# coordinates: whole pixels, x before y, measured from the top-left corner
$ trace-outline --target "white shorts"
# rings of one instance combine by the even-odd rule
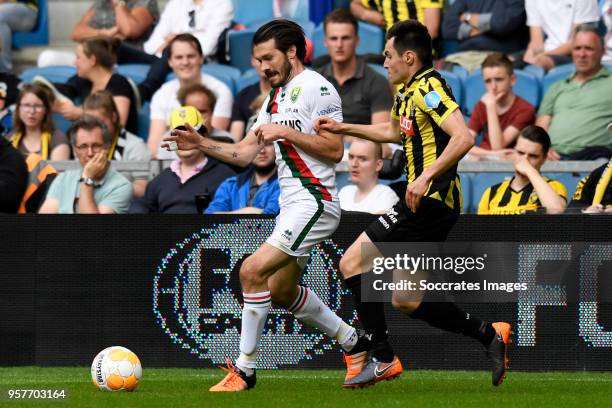
[[[265,242],[298,259],[298,263],[303,267],[307,262],[311,249],[318,243],[330,237],[339,225],[341,211],[339,202],[302,200],[285,205],[281,205],[279,214],[276,218],[276,225],[271,235]]]

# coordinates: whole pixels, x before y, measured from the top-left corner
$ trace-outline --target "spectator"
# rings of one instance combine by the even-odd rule
[[[210,138],[227,143],[234,143],[233,139],[230,133],[224,130],[219,129],[212,127],[212,113],[217,103],[215,94],[209,89],[200,83],[196,83],[185,88],[181,88],[178,93],[178,100],[182,106],[191,106],[197,109],[202,117],[204,127],[206,128],[206,133]],[[164,149],[159,146],[157,153],[157,158],[161,160],[175,160],[179,158],[175,152]]]
[[[53,95],[48,89],[39,85],[25,84],[18,96],[16,110],[13,116],[13,131],[9,136],[12,143],[24,156],[34,153],[39,154],[42,160],[68,160],[70,156],[70,150],[68,139],[61,131],[54,129],[52,115]]]
[[[537,126],[528,126],[521,131],[516,143],[514,160],[515,174],[511,179],[490,187],[485,190],[478,207],[478,214],[493,215],[500,215],[523,214],[544,208],[548,214],[562,213],[566,207],[567,193],[565,186],[558,181],[540,175],[540,169],[546,160],[547,152],[550,147],[550,139],[545,130]]]
[[[357,139],[351,143],[349,151],[349,164],[350,178],[353,185],[349,185],[342,188],[339,193],[339,197],[341,209],[347,211],[355,211],[366,212],[376,214],[381,214],[386,212],[396,204],[399,200],[398,196],[386,185],[378,184],[378,174],[382,168],[383,164],[382,155],[382,147],[380,144],[365,140]]]
[[[72,127],[70,136],[75,156],[81,165],[79,169],[66,171],[55,178],[48,192],[46,198],[38,213],[51,213],[70,214],[74,213],[89,214],[104,214],[123,213],[127,212],[132,196],[132,189],[128,180],[121,174],[109,168],[108,152],[111,147],[112,137],[105,125],[95,117],[89,116],[83,116],[76,120]]]
[[[386,30],[399,21],[410,19],[417,20],[426,26],[434,44],[439,35],[443,0],[416,0],[412,1],[390,0],[352,0],[350,7],[351,13],[360,20],[379,26]]]
[[[602,40],[597,30],[589,25],[580,25],[577,29],[572,42],[572,57],[576,70],[571,76],[552,85],[546,93],[538,111],[536,124],[547,130],[552,139],[552,148],[549,152],[549,159],[591,160],[598,158],[609,158],[612,153],[612,139],[606,129],[611,117],[612,107],[612,74],[600,64],[603,53]]]
[[[511,150],[519,133],[524,127],[533,123],[535,119],[535,108],[522,98],[514,94],[512,89],[516,82],[516,76],[514,75],[512,63],[503,53],[492,53],[482,63],[482,74],[485,84],[486,92],[473,108],[468,127],[471,133],[475,136],[482,132],[483,136],[481,143],[470,150],[470,157],[476,159],[491,157],[504,158]]]
[[[601,12],[603,21],[606,28],[605,41],[605,52],[603,57],[602,62],[606,64],[612,64],[612,0],[606,0],[603,4]]]
[[[356,49],[359,41],[357,20],[345,9],[337,9],[328,14],[324,21],[325,43],[332,61],[316,70],[333,84],[341,97],[343,117],[345,122],[360,124],[375,124],[389,121],[389,113],[392,103],[392,97],[389,85],[387,80],[367,65],[363,58],[356,55]],[[329,115],[328,111],[319,115]]]
[[[266,143],[255,158],[249,168],[241,174],[231,177],[223,182],[217,190],[211,203],[206,210],[206,214],[221,213],[244,214],[275,214],[279,212],[279,196],[280,192],[277,175],[277,167],[275,163],[275,148],[273,143]]]
[[[270,92],[271,86],[266,76],[260,68],[260,64],[251,56],[251,63],[259,75],[259,80],[258,82],[243,89],[236,95],[233,106],[231,119],[230,132],[235,142],[242,140],[250,128],[249,123],[252,125],[251,118],[258,113],[259,109],[252,109],[252,105],[257,97],[264,95],[264,100]]]
[[[19,207],[27,185],[28,179],[28,170],[23,156],[12,146],[8,140],[4,138],[0,138],[0,192],[0,213],[16,213]]]
[[[147,53],[159,56],[178,34],[189,33],[196,37],[201,47],[201,54],[208,56],[214,54],[216,50],[218,39],[223,30],[229,27],[234,16],[232,0],[208,0],[204,1],[194,0],[170,0],[165,7],[160,19],[149,39],[143,46]]]
[[[608,162],[597,168],[586,177],[579,182],[573,197],[570,207],[575,208],[582,208],[584,213],[612,213],[612,157]]]
[[[178,151],[178,159],[172,162],[171,166],[163,171],[148,184],[144,197],[135,201],[130,208],[130,213],[173,213],[196,214],[206,209],[220,184],[235,173],[231,168],[211,157],[206,157],[202,151],[196,149],[187,151]],[[183,126],[188,123],[195,129],[206,135],[203,120],[198,110],[190,106],[176,108],[171,114],[170,121],[172,129]],[[204,201],[204,204],[198,204],[198,200]]]
[[[233,98],[231,91],[226,85],[212,76],[199,72],[204,60],[204,55],[198,39],[190,34],[178,34],[169,44],[169,63],[177,77],[163,85],[154,95],[151,104],[151,121],[148,142],[149,148],[155,158],[159,147],[162,135],[168,130],[168,119],[172,111],[181,106],[177,98],[179,89],[193,84],[200,83],[211,89],[217,98],[217,102],[212,118],[212,126],[224,130],[228,128],[230,122]]]
[[[515,53],[524,50],[527,44],[528,34],[525,24],[525,0],[456,0],[446,11],[442,28],[443,38],[447,40],[458,40],[459,51],[479,51],[488,52],[495,51],[507,54]]]
[[[527,17],[527,26],[529,26],[529,43],[523,58],[524,63],[538,65],[547,71],[556,66],[571,62],[572,44],[572,33],[579,24],[590,23],[596,26],[600,18],[596,0],[530,0],[525,2]]]
[[[53,89],[53,85],[61,94],[56,105],[56,110],[68,120],[74,120],[82,115],[82,109],[62,95],[74,100],[78,99],[83,100],[92,93],[98,90],[106,90],[111,93],[118,109],[121,124],[132,133],[138,133],[138,123],[136,97],[132,87],[126,78],[113,72],[117,59],[116,51],[119,44],[119,40],[103,37],[97,37],[84,40],[77,45],[75,63],[77,70],[77,74],[69,79],[65,84],[50,84],[45,80],[39,77],[34,77],[34,82],[39,81]]]
[[[111,147],[109,148],[107,159],[112,160],[146,161],[150,160],[150,153],[147,146],[141,138],[123,128],[119,120],[119,114],[112,95],[107,91],[96,91],[85,99],[83,106],[84,113],[95,117],[105,124],[109,131],[112,137]],[[132,185],[135,197],[143,197],[148,180],[148,173],[128,177]]]
[[[38,13],[38,0],[17,0],[13,1],[3,0],[0,3],[0,72],[11,72],[13,68],[11,55],[12,49],[12,35],[13,31],[26,32],[32,30],[36,24]]]

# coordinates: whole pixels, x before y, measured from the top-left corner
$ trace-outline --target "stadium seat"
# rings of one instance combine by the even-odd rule
[[[445,79],[447,83],[450,87],[456,100],[460,107],[463,107],[463,85],[461,79],[455,74],[451,72],[447,71],[440,71],[441,76]]]
[[[383,51],[384,32],[381,28],[367,23],[359,22],[359,32],[360,41],[356,51],[359,54],[366,54],[368,53],[379,54]],[[319,57],[328,53],[327,49],[324,45],[324,33],[323,24],[316,27],[311,38],[313,43],[313,58]]]
[[[150,103],[146,102],[142,107],[138,114],[138,136],[146,142],[148,138],[150,122]]]
[[[381,65],[372,63],[368,63],[368,66],[374,70],[378,73],[386,78],[388,78],[388,71]]]
[[[251,29],[237,31],[231,30],[228,34],[230,61],[231,66],[236,68],[243,72],[252,68],[251,61],[251,45],[255,30]]]
[[[273,0],[232,0],[234,7],[234,21],[244,25],[249,26],[259,21],[269,20],[274,18],[273,9]]]
[[[123,64],[117,66],[115,71],[119,74],[134,81],[137,84],[142,82],[146,77],[150,69],[150,65],[144,64]]]
[[[578,182],[584,177],[586,177],[589,173],[563,172],[559,172],[557,173],[544,173],[544,175],[552,179],[558,180],[564,184],[567,190],[568,194],[568,205],[576,189]]]
[[[514,71],[517,78],[516,84],[513,91],[537,108],[540,101],[540,82],[532,75],[522,71]],[[465,80],[465,107],[467,112],[471,113],[475,105],[485,92],[485,87],[481,71],[477,70]]]
[[[532,75],[538,79],[538,80],[542,81],[546,73],[543,68],[540,67],[536,65],[526,65],[521,71],[526,72]]]
[[[54,125],[55,129],[61,130],[64,134],[68,135],[68,131],[70,128],[72,124],[72,122],[64,118],[61,114],[57,113],[53,113],[52,118]]]
[[[42,76],[52,82],[64,83],[71,77],[76,74],[76,68],[73,66],[61,66],[50,66],[38,68],[33,68],[25,70],[20,76],[22,80],[27,82],[31,82],[32,78],[38,75]]]
[[[483,194],[486,189],[491,186],[501,182],[508,178],[512,177],[513,173],[497,173],[479,172],[471,174],[471,197],[469,201],[470,203],[469,207],[464,206],[465,212],[468,213],[477,213],[478,205]],[[462,175],[467,173],[463,173]]]
[[[259,76],[256,70],[253,68],[243,73],[240,78],[236,82],[236,93],[238,93],[245,88],[258,82],[259,80]]]
[[[457,77],[463,81],[464,80],[469,76],[469,72],[463,67],[462,66],[457,64],[453,64],[451,71],[453,74],[457,75]]]
[[[469,209],[472,207],[472,203],[473,173],[460,173],[460,180],[462,192],[462,213],[469,213]]]
[[[47,0],[38,0],[38,16],[34,28],[29,32],[14,32],[12,36],[12,48],[21,48],[29,46],[49,45],[49,13]]]
[[[350,179],[350,172],[346,171],[337,171],[336,174],[336,180],[337,190],[339,191],[344,187],[351,184]]]

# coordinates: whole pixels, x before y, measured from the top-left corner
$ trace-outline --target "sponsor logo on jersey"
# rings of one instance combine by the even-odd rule
[[[290,93],[290,99],[292,103],[295,103],[298,99],[301,93],[302,88],[299,86],[297,86],[293,88]]]
[[[412,124],[412,120],[407,117],[402,115],[399,119],[400,119],[400,129],[405,136],[408,137],[412,137],[414,134],[414,130]]]
[[[439,105],[442,99],[440,95],[435,91],[431,91],[425,95],[424,100],[427,107],[431,109],[436,109]]]
[[[337,112],[341,110],[341,107],[336,105],[328,105],[327,107],[322,110],[318,111],[318,115],[321,116],[329,115],[335,112]]]
[[[329,96],[331,94],[327,86],[321,86],[320,89],[320,95],[323,96]]]
[[[296,120],[284,120],[274,121],[273,123],[289,127],[296,130],[300,132],[302,132],[302,125],[300,120],[298,119],[294,119]]]

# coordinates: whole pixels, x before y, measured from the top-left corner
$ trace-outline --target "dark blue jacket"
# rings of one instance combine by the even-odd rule
[[[218,187],[213,200],[205,211],[206,215],[222,211],[232,211],[247,207],[247,202],[249,195],[251,177],[254,172],[254,168],[252,167],[243,173],[227,179]],[[279,195],[280,191],[276,171],[270,178],[260,185],[255,194],[253,201],[250,206],[263,209],[263,214],[275,214],[279,212]]]

